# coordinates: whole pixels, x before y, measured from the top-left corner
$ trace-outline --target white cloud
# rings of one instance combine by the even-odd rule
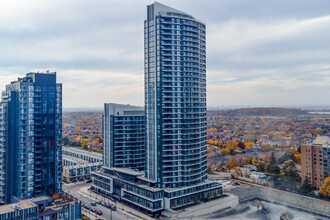
[[[72,1],[60,0],[33,0],[25,1],[14,0],[2,2],[0,8],[0,88],[30,71],[49,69],[58,72],[58,81],[63,83],[64,93],[64,107],[86,106],[101,107],[105,101],[143,105],[144,80],[143,75],[143,24],[146,14],[146,5],[153,1],[119,0]],[[257,0],[252,2],[227,0],[221,1],[209,0],[207,5],[202,0],[186,1],[163,0],[164,3],[192,14],[207,23],[207,76],[209,105],[270,104],[292,103],[299,104],[309,103],[330,104],[329,95],[329,61],[330,47],[328,43],[330,35],[330,17],[323,2],[300,3],[280,0],[273,3]]]

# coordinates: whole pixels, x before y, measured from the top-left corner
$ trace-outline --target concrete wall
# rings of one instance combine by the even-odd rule
[[[172,216],[173,219],[189,219],[194,217],[205,216],[210,214],[211,213],[217,212],[223,210],[227,208],[234,208],[238,206],[238,196],[232,195],[228,195],[228,196],[197,205],[184,209],[184,211],[179,212],[173,215]]]
[[[252,199],[257,197],[258,198],[272,202],[276,202],[293,207],[311,212],[322,214],[330,217],[330,202],[328,201],[300,195],[271,188],[259,186],[250,186],[242,185],[244,186],[233,189],[230,193],[239,196],[239,201],[241,202]]]

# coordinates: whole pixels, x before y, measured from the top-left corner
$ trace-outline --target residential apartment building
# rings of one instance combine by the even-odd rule
[[[14,201],[47,195],[51,195],[62,191],[62,89],[62,85],[56,82],[56,73],[48,73],[29,73],[24,77],[12,82],[6,86],[6,90],[2,92],[0,108],[0,204],[6,204]]]
[[[69,182],[74,182],[88,180],[91,178],[91,173],[94,172],[99,171],[102,166],[102,163],[100,162],[96,162],[98,163],[83,163],[75,165],[67,166],[63,166],[63,181],[68,183]]]
[[[62,163],[63,167],[72,166],[83,164],[88,164],[89,162],[85,160],[78,158],[66,155],[62,155]]]
[[[104,106],[103,125],[103,151],[104,149],[103,158],[103,165],[107,167],[128,168],[140,170],[144,170],[145,166],[145,144],[144,139],[145,135],[144,124],[145,126],[144,113],[144,108],[136,106],[110,103],[106,103]]]
[[[303,182],[307,176],[315,190],[319,190],[323,183],[325,178],[330,176],[330,138],[327,136],[322,136],[316,138],[314,142],[309,144],[303,144],[301,147],[301,178]]]
[[[164,210],[174,209],[194,204],[198,202],[217,197],[223,193],[221,184],[207,180],[206,109],[206,59],[205,36],[205,24],[188,14],[156,2],[147,7],[147,18],[144,25],[145,73],[145,149],[146,153],[145,166],[145,172],[138,172],[132,169],[105,166],[98,172],[92,174],[94,190],[107,196],[116,197],[126,204],[144,212],[157,216]]]
[[[0,206],[0,220],[47,220],[54,219],[77,220],[81,219],[81,202],[80,202],[67,194],[63,193],[58,193],[60,194],[55,195],[53,199],[48,196],[45,196],[18,201],[18,202]],[[56,202],[54,201],[56,198]]]
[[[62,152],[63,150],[63,155],[66,155],[81,159],[87,161],[91,163],[102,162],[102,154],[94,152],[90,152],[88,151],[75,148],[71,147],[63,147]]]
[[[177,188],[190,186],[200,183],[207,179],[206,112],[206,41],[205,24],[192,16],[156,2],[147,8],[147,18],[144,25],[145,61],[145,94],[146,136],[146,149],[147,155],[146,178],[156,182],[158,187]]]

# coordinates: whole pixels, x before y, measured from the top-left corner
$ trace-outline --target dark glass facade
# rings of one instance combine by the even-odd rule
[[[147,7],[147,19],[145,23],[145,105],[146,127],[146,177],[151,180],[157,182],[158,187],[176,188],[190,186],[203,182],[207,177],[206,173],[207,167],[206,142],[206,57],[205,24],[188,14],[155,2]]]
[[[51,195],[62,190],[62,85],[56,82],[56,73],[28,73],[25,78],[20,78],[16,81],[6,86],[6,90],[2,93],[0,121],[0,152],[5,152],[1,155],[0,201],[2,204],[10,202],[15,197],[18,199],[24,199],[46,195]]]

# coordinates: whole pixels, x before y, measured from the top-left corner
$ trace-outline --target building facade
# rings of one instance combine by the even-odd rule
[[[0,206],[0,220],[9,220],[7,219],[16,220],[49,220],[54,219],[73,220],[77,220],[81,219],[81,203],[72,197],[64,193],[59,193],[61,194],[56,195],[56,203],[51,197],[45,196],[30,199],[22,200],[18,201],[18,202]]]
[[[113,167],[110,162],[105,163],[102,169],[98,172],[92,173],[93,187],[94,191],[110,197],[114,197],[139,210],[158,217],[163,210],[177,209],[219,197],[223,193],[221,184],[207,180],[206,105],[205,24],[188,14],[156,2],[147,7],[147,19],[145,23],[145,113],[145,148],[146,152],[145,167],[145,172],[138,172],[133,169]],[[111,152],[104,151],[106,154],[103,160],[112,161]],[[104,123],[104,134],[111,132],[109,125]],[[104,143],[109,142],[108,135],[103,138]]]
[[[145,122],[144,117],[144,108],[136,106],[110,103],[106,103],[104,106],[103,125],[103,165],[107,167],[128,168],[140,170],[144,170],[145,166],[145,140],[144,142],[145,133],[144,126]]]
[[[87,180],[91,179],[91,173],[94,172],[99,171],[102,166],[102,163],[100,162],[96,162],[98,163],[84,163],[75,165],[67,166],[63,166],[63,181],[68,183],[70,182],[74,182]]]
[[[50,195],[62,191],[62,89],[62,85],[56,82],[56,73],[28,73],[24,78],[20,78],[6,86],[6,90],[2,93],[2,97],[0,105],[0,198],[0,204],[5,204],[18,199],[26,199],[46,195]]]
[[[75,148],[71,147],[63,147],[62,152],[63,150],[63,155],[66,155],[84,160],[89,162],[92,163],[102,162],[102,154],[94,152],[90,152],[88,151]]]
[[[207,179],[206,126],[206,57],[205,24],[188,14],[156,2],[147,7],[147,17],[144,28],[145,32],[145,102],[146,132],[146,177],[157,183],[158,187],[180,188],[200,183]]]
[[[302,183],[307,176],[311,184],[315,190],[319,190],[319,188],[324,184],[324,179],[330,176],[330,138],[327,136],[322,136],[316,138],[314,142],[309,144],[303,144],[301,147],[301,175]]]

